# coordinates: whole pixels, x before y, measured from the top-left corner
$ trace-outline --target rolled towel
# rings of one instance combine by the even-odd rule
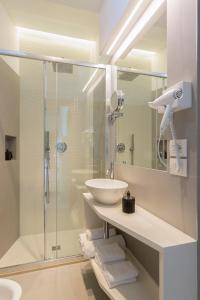
[[[100,239],[92,241],[88,241],[87,238],[86,233],[84,233],[79,235],[79,239],[81,247],[83,254],[86,258],[93,258],[95,255],[95,247],[98,247],[99,245],[110,244],[114,242],[118,243],[122,248],[125,248],[126,246],[124,238],[123,239],[122,235],[117,235],[105,240],[104,239]]]
[[[87,241],[88,243],[87,237],[85,233],[81,233],[80,235],[79,233],[79,241],[81,246],[83,246]]]
[[[91,241],[93,240],[102,239],[104,238],[104,232],[103,228],[98,228],[94,229],[87,229],[86,231],[87,239]],[[114,228],[110,228],[109,231],[109,236],[111,237],[115,235],[116,235],[116,229]]]
[[[137,277],[139,273],[137,269],[130,261],[126,260],[125,261],[121,261],[112,263],[109,263],[104,265],[104,269],[102,271],[105,278],[107,282],[109,287],[112,288],[122,284],[126,284],[128,283],[135,282]]]
[[[125,260],[126,256],[125,252],[124,251],[119,245],[118,243],[114,242],[113,243],[96,246],[95,251],[95,257],[101,266],[102,265],[112,262],[117,261]]]

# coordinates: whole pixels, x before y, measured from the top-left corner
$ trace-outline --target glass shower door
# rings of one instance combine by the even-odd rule
[[[84,205],[82,193],[86,191],[84,183],[87,179],[104,175],[104,133],[105,111],[105,71],[91,68],[63,63],[49,64],[48,62],[46,69],[46,110],[45,114],[46,124],[46,149],[50,149],[49,153],[45,151],[47,171],[49,180],[45,186],[48,186],[48,194],[46,198],[46,228],[45,241],[47,258],[55,258],[76,256],[81,254],[81,250],[79,244],[79,233],[84,232],[85,224]],[[90,80],[95,71],[96,77],[95,81]]]
[[[52,68],[52,64],[44,61],[44,225],[45,229],[44,240],[44,247],[45,259],[55,259],[57,256],[57,190],[57,185],[56,187],[57,179],[57,156],[56,149],[57,127],[57,105],[56,84],[56,80],[57,76],[55,68]]]

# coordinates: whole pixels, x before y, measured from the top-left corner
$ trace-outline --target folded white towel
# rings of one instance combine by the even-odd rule
[[[95,240],[104,238],[104,232],[103,228],[98,228],[94,229],[87,229],[86,231],[87,239],[91,241],[91,240]],[[116,229],[114,228],[110,228],[109,231],[109,235],[110,237],[116,235]]]
[[[102,271],[105,278],[110,288],[112,288],[119,285],[128,283],[135,282],[137,277],[139,273],[137,269],[130,261],[126,260],[124,261],[122,261],[110,263],[104,265],[104,269]]]
[[[79,235],[80,238],[79,239],[83,254],[86,258],[93,258],[95,255],[95,247],[97,247],[100,245],[106,244],[110,244],[114,242],[118,243],[122,248],[125,248],[126,246],[124,238],[123,239],[122,235],[117,235],[104,240],[105,239],[100,239],[92,241],[88,241],[87,238],[86,233],[84,233]]]
[[[115,242],[112,242],[114,243],[101,245],[96,246],[95,252],[95,256],[101,265],[112,262],[117,261],[125,260],[126,255],[122,248]]]

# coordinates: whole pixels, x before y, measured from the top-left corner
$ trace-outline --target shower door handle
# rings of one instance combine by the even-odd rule
[[[45,151],[44,168],[44,188],[45,204],[49,204],[50,203],[49,194],[49,176],[50,158],[50,144],[49,131],[45,131],[44,142]]]
[[[47,159],[45,159],[45,163],[44,176],[44,192],[45,196],[46,204],[49,204],[50,203],[49,194],[49,164]]]

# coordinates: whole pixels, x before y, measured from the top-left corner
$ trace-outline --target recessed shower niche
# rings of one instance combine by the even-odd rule
[[[14,136],[5,135],[5,160],[15,160],[16,158],[16,137]]]

